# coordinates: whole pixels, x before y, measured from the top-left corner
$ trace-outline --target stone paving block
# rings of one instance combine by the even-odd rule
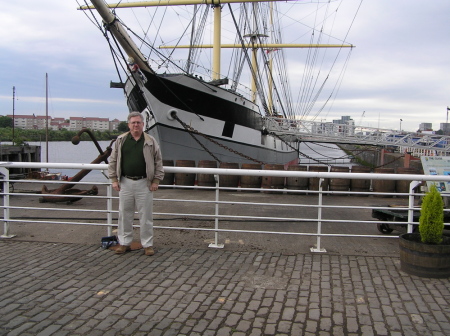
[[[76,317],[73,315],[67,314],[61,317],[61,318],[56,320],[55,323],[59,325],[65,326],[66,325]]]
[[[9,321],[2,327],[5,329],[13,329],[18,326],[22,324],[27,321],[29,319],[23,316],[18,316],[13,318],[8,320],[8,319],[4,321]]]
[[[51,314],[50,312],[42,312],[30,318],[30,321],[36,322],[40,322],[47,319]]]
[[[243,314],[244,313],[246,308],[246,304],[244,303],[237,302],[231,310],[232,313],[241,314]]]
[[[362,315],[362,314],[358,316],[358,319],[359,325],[372,325],[373,323],[370,315]]]
[[[335,336],[346,336],[346,332],[345,334],[344,329],[342,326],[334,326],[332,331],[332,335]]]
[[[80,326],[82,326],[85,322],[85,321],[78,319],[74,319],[63,325],[63,329],[71,331],[78,330]]]
[[[375,322],[374,325],[374,329],[376,333],[376,335],[389,335],[389,332],[387,328],[385,323],[381,322]]]
[[[381,309],[370,309],[370,313],[371,319],[375,322],[383,322],[385,319],[385,317],[384,317]]]
[[[350,333],[354,332],[358,332],[359,330],[359,326],[358,322],[356,318],[350,317],[352,318],[347,318],[346,324],[346,328]]]
[[[8,336],[10,336],[23,335],[25,331],[29,330],[33,325],[34,327],[34,323],[30,322],[27,322],[22,324],[16,328],[8,332]]]
[[[276,335],[276,326],[277,328],[276,324],[266,324],[264,330],[264,334],[267,335]]]
[[[305,332],[316,333],[318,328],[318,322],[316,321],[308,320],[306,321]]]
[[[289,321],[293,320],[294,317],[296,312],[295,310],[296,309],[291,307],[287,307],[283,309],[282,316],[281,315],[282,320],[286,320]]]
[[[332,326],[332,322],[331,318],[330,318],[325,317],[320,319],[319,327],[321,331],[330,331]]]
[[[305,312],[303,313],[297,313],[295,317],[295,322],[302,322],[306,321],[307,317],[307,313]]]
[[[262,304],[261,301],[253,300],[248,303],[247,309],[253,311],[257,311],[261,305]]]
[[[61,327],[61,325],[52,325],[50,326],[49,326],[42,331],[37,334],[37,336],[49,336],[55,334]]]
[[[35,335],[40,333],[57,335],[203,335],[257,335],[358,335],[362,334],[387,335],[450,335],[449,307],[450,287],[448,279],[434,280],[411,277],[399,271],[398,257],[384,257],[306,254],[283,255],[279,253],[253,252],[244,253],[222,250],[199,250],[163,248],[150,260],[137,253],[130,253],[120,256],[94,246],[86,245],[74,251],[73,244],[56,244],[0,241],[0,248],[5,245],[15,247],[1,250],[6,254],[0,260],[0,268],[5,268],[6,260],[13,260],[16,270],[8,263],[8,273],[0,274],[0,313],[0,335],[6,330],[12,335]],[[34,255],[30,269],[20,267],[26,261],[32,246],[44,253]],[[271,281],[258,283],[247,280],[257,276]],[[277,284],[271,280],[275,276],[283,281]],[[16,282],[14,276],[23,280]]]
[[[92,325],[94,328],[94,325],[96,329],[105,330],[109,328],[116,323],[117,323],[117,316],[113,315],[110,315],[103,318],[100,320],[96,320],[92,319],[87,321],[87,326]]]
[[[229,327],[220,327],[222,328],[218,329],[216,335],[219,336],[227,336],[232,334],[232,329]]]
[[[388,327],[389,331],[390,330],[396,331],[401,329],[401,326],[399,321],[397,317],[395,316],[387,316],[386,319],[386,323]]]
[[[7,323],[13,319],[19,316],[23,316],[20,310],[14,310],[9,313],[9,314],[1,316],[0,319],[0,326],[3,322],[6,323]]]
[[[310,309],[308,313],[308,319],[315,320],[319,320],[321,316],[320,313],[320,309]]]
[[[40,332],[53,323],[51,320],[44,320],[37,323],[32,327],[29,330],[29,332],[36,334]]]

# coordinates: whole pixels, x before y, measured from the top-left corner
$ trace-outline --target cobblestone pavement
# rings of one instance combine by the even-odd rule
[[[142,250],[133,251],[120,256],[94,245],[0,240],[0,335],[237,335],[450,335],[450,279],[427,279],[407,275],[399,270],[399,259],[395,257],[351,256],[306,253],[286,254],[263,252],[247,252],[207,249],[160,248],[154,257],[144,257]]]

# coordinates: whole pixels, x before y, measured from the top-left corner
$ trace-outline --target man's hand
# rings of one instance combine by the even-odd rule
[[[149,186],[150,191],[157,191],[159,186],[159,184],[157,183],[152,183],[150,187]]]
[[[120,187],[119,182],[113,182],[112,184],[112,188],[117,191],[120,191]]]

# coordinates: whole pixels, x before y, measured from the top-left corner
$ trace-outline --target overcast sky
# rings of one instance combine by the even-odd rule
[[[403,130],[416,131],[422,122],[432,123],[434,129],[438,130],[441,123],[446,122],[447,108],[450,104],[450,0],[363,0],[346,41],[355,45],[338,95],[331,108],[323,112],[319,119],[330,121],[346,114],[365,126],[398,129],[401,125]],[[100,33],[77,7],[77,1],[39,0],[20,0],[4,4],[0,13],[0,115],[13,114],[13,86],[16,92],[15,115],[45,115],[45,73],[49,75],[49,114],[53,117],[75,117],[90,116],[126,119],[127,109],[121,89],[109,89],[109,82],[118,80],[106,43]],[[343,0],[349,10],[349,19],[360,5],[361,0]]]

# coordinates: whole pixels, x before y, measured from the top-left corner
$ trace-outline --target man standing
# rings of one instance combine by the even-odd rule
[[[143,132],[144,126],[143,116],[138,112],[131,112],[127,119],[130,131],[120,135],[117,139],[109,160],[108,173],[111,180],[113,189],[119,192],[118,240],[120,244],[116,250],[117,255],[131,250],[130,246],[133,239],[133,226],[134,214],[136,207],[139,215],[141,243],[144,249],[144,254],[149,256],[154,255],[153,242],[153,192],[157,190],[160,182],[164,176],[162,158],[159,146],[153,137]]]

